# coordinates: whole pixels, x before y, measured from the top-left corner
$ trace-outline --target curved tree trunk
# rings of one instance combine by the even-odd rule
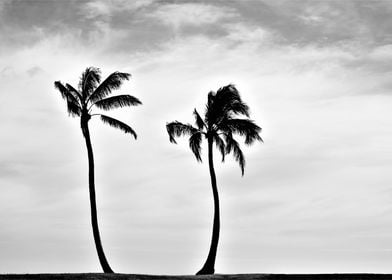
[[[94,239],[99,260],[104,273],[113,273],[113,271],[109,265],[106,259],[101,242],[98,225],[96,203],[95,189],[94,174],[94,163],[93,152],[90,137],[88,126],[88,120],[83,120],[82,116],[81,126],[82,130],[86,143],[88,155],[89,169],[89,190],[90,198],[91,216],[91,220],[93,232]]]
[[[213,194],[214,204],[214,215],[212,236],[210,248],[208,256],[205,263],[200,271],[196,275],[214,274],[215,270],[214,268],[219,238],[220,224],[219,203],[219,199],[217,187],[216,178],[213,162],[213,143],[212,139],[208,139],[208,154],[210,175]]]

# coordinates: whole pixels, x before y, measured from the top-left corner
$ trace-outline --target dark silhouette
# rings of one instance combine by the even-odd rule
[[[204,265],[197,275],[209,274],[213,274],[219,238],[220,225],[219,204],[219,200],[216,179],[213,162],[213,147],[214,141],[222,156],[222,162],[225,158],[225,155],[232,152],[241,169],[242,175],[244,174],[245,160],[244,156],[238,142],[233,138],[233,134],[237,134],[245,137],[245,144],[250,145],[256,140],[263,141],[259,135],[261,128],[249,119],[240,119],[235,116],[242,115],[249,117],[249,108],[241,99],[239,93],[233,84],[231,84],[219,89],[216,93],[212,92],[209,93],[204,118],[203,120],[195,108],[194,113],[196,128],[189,124],[184,124],[178,121],[167,123],[166,127],[171,142],[176,143],[174,138],[184,135],[190,136],[189,141],[189,145],[197,160],[201,162],[201,144],[203,136],[207,139],[208,145],[208,158],[210,175],[214,201],[214,215],[212,237],[209,253]]]
[[[109,279],[116,280],[392,280],[392,274],[353,273],[329,274],[255,274],[257,273],[249,274],[222,274],[211,277],[210,275],[201,276],[179,275],[154,275],[132,274],[118,274],[113,277],[108,278],[107,275],[100,273],[86,273],[50,274],[47,273],[43,274],[0,274],[0,280],[81,280],[105,280]]]
[[[128,80],[131,75],[127,73],[115,72],[110,75],[101,83],[101,77],[99,68],[90,67],[85,70],[80,78],[79,84],[77,89],[68,84],[63,84],[59,81],[54,82],[55,88],[59,90],[63,98],[67,103],[67,110],[70,116],[76,117],[80,117],[80,122],[83,135],[85,139],[88,154],[89,172],[89,186],[91,213],[91,220],[96,248],[101,266],[105,273],[114,273],[106,259],[101,242],[98,225],[95,193],[94,170],[94,162],[93,153],[88,125],[88,123],[92,116],[99,116],[103,122],[126,133],[130,133],[136,140],[137,136],[134,130],[126,124],[108,116],[100,114],[91,114],[91,111],[94,106],[103,110],[110,110],[116,108],[128,106],[133,106],[141,104],[138,99],[130,95],[122,95],[107,97],[114,90],[119,88],[122,84],[124,80]]]

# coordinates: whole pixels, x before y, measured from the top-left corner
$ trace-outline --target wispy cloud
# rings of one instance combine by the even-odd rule
[[[81,11],[82,15],[89,19],[100,18],[109,19],[119,13],[123,13],[132,12],[139,9],[150,5],[157,0],[137,0],[133,1],[119,0],[113,0],[105,1],[93,0],[89,1],[82,6]]]
[[[189,3],[182,3],[180,4],[176,3],[174,4],[167,4],[161,5],[153,12],[149,14],[149,18],[150,17],[158,19],[164,23],[171,26],[177,30],[181,27],[189,25],[198,26],[206,25],[211,24],[217,24],[223,20],[232,18],[238,16],[234,9],[207,4]]]
[[[43,71],[40,67],[36,66],[34,66],[27,70],[28,75],[31,77],[33,77],[43,72]]]

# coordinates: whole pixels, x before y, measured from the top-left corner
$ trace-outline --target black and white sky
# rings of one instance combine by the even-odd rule
[[[216,271],[222,273],[267,272],[293,273],[304,272],[392,272],[392,1],[307,1],[257,0],[171,1],[149,0],[119,1],[1,0],[0,8],[0,273],[69,272],[100,271],[90,227],[87,176],[87,156],[78,120],[67,116],[65,105],[52,83],[57,80],[77,85],[80,74],[88,66],[100,67],[104,77],[115,70],[132,73],[132,78],[116,93],[131,94],[141,99],[144,105],[111,113],[131,125],[139,135],[137,141],[95,120],[91,120],[91,133],[95,153],[98,212],[104,249],[114,270],[122,273],[191,274],[200,268],[208,251],[211,233],[213,204],[207,163],[197,163],[184,138],[176,145],[169,143],[165,127],[167,121],[191,122],[194,107],[203,112],[207,93],[233,82],[251,109],[251,117],[263,128],[262,135],[265,143],[244,148],[247,164],[244,178],[234,160],[216,164],[222,211],[222,224]]]

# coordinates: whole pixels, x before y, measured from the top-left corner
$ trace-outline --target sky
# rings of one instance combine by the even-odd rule
[[[119,109],[109,113],[133,127],[138,134],[137,140],[94,119],[89,122],[95,158],[98,213],[102,242],[108,260],[114,271],[124,273],[168,274],[193,274],[200,269],[208,253],[212,228],[213,206],[205,143],[203,147],[203,163],[198,163],[189,148],[186,138],[179,140],[177,146],[170,143],[164,124],[170,121],[193,122],[192,111],[196,108],[203,113],[208,92],[231,83],[235,84],[251,111],[251,117],[262,129],[264,143],[242,148],[247,160],[243,178],[237,163],[229,155],[224,163],[215,162],[221,205],[221,233],[215,269],[219,273],[309,273],[364,272],[392,273],[392,71],[392,1],[221,0],[205,1],[117,0],[66,1],[54,0],[1,0],[0,8],[0,273],[101,272],[91,230],[89,211],[87,154],[78,119],[69,117],[63,100],[52,84],[58,80],[76,86],[82,72],[89,66],[100,67],[103,78],[115,71],[129,72],[133,77],[113,94],[131,94],[143,102],[142,106]]]

